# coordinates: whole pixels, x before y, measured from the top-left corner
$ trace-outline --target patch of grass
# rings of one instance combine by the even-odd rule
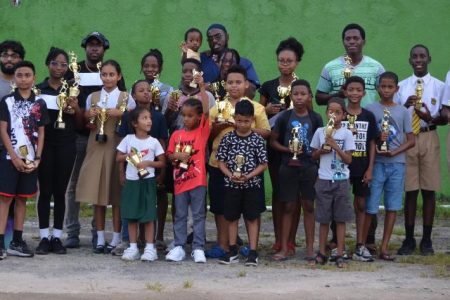
[[[405,236],[405,231],[404,227],[400,226],[395,226],[393,229],[393,230],[392,234],[395,235],[401,236]]]
[[[183,286],[184,289],[188,289],[193,287],[193,281],[189,280],[185,280],[187,281],[184,281]]]
[[[161,292],[164,288],[164,287],[160,282],[156,282],[154,283],[148,283],[145,285],[146,289],[157,292]]]
[[[440,253],[435,255],[429,256],[413,255],[402,257],[397,256],[397,261],[401,263],[415,264],[432,265],[434,266],[447,268],[447,272],[450,267],[450,256],[446,254]]]
[[[319,269],[324,270],[334,270],[346,272],[375,272],[382,268],[383,266],[382,264],[374,263],[365,263],[357,262],[351,261],[353,262],[349,262],[345,268],[340,269],[333,263],[329,263],[325,265],[317,265],[313,267]]]
[[[439,278],[450,278],[450,266],[448,265],[443,265],[439,266],[436,266],[434,269],[435,276]]]
[[[237,275],[238,279],[240,277],[246,277],[247,273],[246,271],[242,270],[238,272]]]

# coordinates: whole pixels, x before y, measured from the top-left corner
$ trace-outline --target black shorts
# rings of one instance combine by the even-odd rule
[[[363,177],[350,177],[350,182],[352,185],[352,192],[355,196],[367,198],[370,194],[370,190],[369,186],[365,183],[363,181]],[[404,187],[400,187],[398,188],[402,188]]]
[[[234,221],[239,219],[242,213],[245,220],[249,220],[251,221],[259,218],[261,213],[265,211],[265,207],[260,203],[262,202],[261,195],[261,188],[257,188],[237,189],[225,187],[224,206],[224,216],[226,220],[230,221]]]
[[[0,159],[0,195],[8,197],[14,197],[29,198],[34,196],[37,192],[37,183],[38,173],[36,169],[31,173],[26,173],[20,172],[16,169],[11,161],[6,159]]]
[[[208,166],[209,177],[208,188],[209,195],[210,201],[210,210],[213,214],[218,215],[224,215],[224,205],[225,183],[224,175],[219,168]]]
[[[280,166],[279,175],[279,190],[278,197],[279,201],[284,202],[288,202],[297,201],[300,199],[310,200],[314,200],[315,196],[315,190],[314,185],[316,181],[318,173],[318,168],[316,164],[311,164],[306,166],[298,167],[294,167],[283,165]]]

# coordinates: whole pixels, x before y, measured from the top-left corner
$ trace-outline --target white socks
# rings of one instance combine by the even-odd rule
[[[149,249],[154,249],[155,248],[153,243],[146,243],[146,247],[144,248]]]
[[[137,247],[137,243],[130,243],[130,249],[135,250],[139,249]]]
[[[53,237],[60,239],[61,239],[63,231],[58,229],[53,229]]]
[[[113,232],[113,235],[112,240],[110,243],[111,246],[116,247],[121,241],[121,233],[119,232]],[[97,231],[97,245],[105,245],[105,231]]]
[[[105,238],[104,233],[106,232],[102,231],[97,231],[97,246],[101,246],[105,245]]]
[[[119,232],[113,232],[113,235],[112,240],[110,244],[110,245],[114,247],[118,245],[119,243],[120,245],[121,239],[121,233]]]
[[[45,228],[43,229],[39,229],[40,237],[41,240],[45,238],[49,239],[50,234],[49,233],[49,228]]]

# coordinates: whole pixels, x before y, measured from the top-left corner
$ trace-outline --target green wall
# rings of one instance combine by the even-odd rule
[[[443,80],[446,73],[450,68],[450,0],[432,0],[424,1],[412,0],[332,1],[318,0],[314,1],[290,0],[225,0],[219,1],[197,0],[168,0],[164,1],[150,0],[22,0],[22,5],[16,9],[5,0],[0,3],[0,40],[10,38],[22,41],[27,51],[27,58],[38,66],[38,80],[42,80],[46,73],[43,61],[51,45],[75,51],[83,58],[83,51],[80,47],[81,40],[89,32],[95,30],[103,32],[111,42],[111,49],[107,51],[106,57],[117,59],[122,65],[128,85],[140,77],[139,64],[141,56],[150,48],[159,48],[164,54],[165,62],[162,80],[173,85],[178,84],[180,71],[179,62],[180,55],[179,46],[186,28],[197,27],[204,32],[210,23],[217,22],[224,24],[230,33],[230,46],[238,49],[241,54],[252,60],[262,82],[277,77],[275,49],[280,40],[292,35],[302,41],[306,52],[296,74],[307,79],[315,86],[322,67],[326,62],[343,53],[341,30],[347,24],[353,22],[360,23],[366,30],[366,42],[365,53],[377,59],[388,69],[397,72],[402,79],[412,73],[407,59],[410,47],[418,42],[429,46],[433,60],[429,70],[434,76]],[[450,195],[445,159],[442,155],[442,170],[445,174],[445,194]],[[442,136],[449,129],[442,127],[439,132]],[[205,40],[202,49],[208,48]]]

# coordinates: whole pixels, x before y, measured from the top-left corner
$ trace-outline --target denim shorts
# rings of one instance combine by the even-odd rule
[[[377,214],[382,195],[383,196],[385,209],[387,211],[398,211],[402,209],[402,202],[404,190],[405,172],[405,163],[385,163],[375,162],[373,170],[373,177],[370,189],[370,195],[366,201],[366,212],[370,214]]]

